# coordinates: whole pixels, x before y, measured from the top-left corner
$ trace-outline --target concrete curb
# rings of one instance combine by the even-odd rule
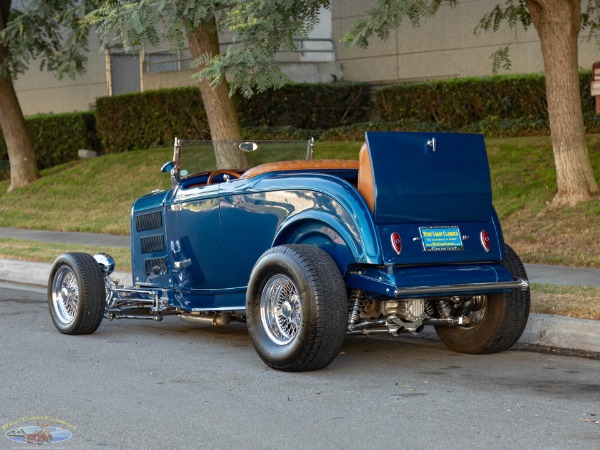
[[[531,314],[524,332],[518,343],[569,350],[575,350],[600,353],[600,321],[572,318],[553,315]],[[23,283],[37,286],[46,287],[52,265],[47,263],[40,263],[24,261],[0,259],[0,281]],[[119,280],[121,284],[132,285],[131,273],[125,272],[116,272],[110,277]],[[415,336],[428,339],[438,339],[433,327],[427,326],[424,331]]]
[[[532,314],[529,317],[526,327],[517,344],[536,346],[596,353],[600,353],[600,321],[583,319],[579,319],[556,315]],[[433,340],[440,340],[432,326],[426,326],[423,331],[412,337]]]
[[[600,353],[600,321],[595,320],[579,319],[555,315],[531,314],[525,330],[519,342],[535,345]]]

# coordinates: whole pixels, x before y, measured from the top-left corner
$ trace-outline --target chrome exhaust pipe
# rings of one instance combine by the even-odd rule
[[[180,314],[177,316],[183,321],[191,323],[199,323],[207,325],[219,326],[223,326],[228,325],[231,321],[231,313],[223,313],[214,315],[204,314],[200,315]]]
[[[424,325],[442,326],[446,326],[451,327],[463,325],[470,323],[469,317],[461,316],[460,317],[448,318],[433,318],[425,319],[423,322]]]

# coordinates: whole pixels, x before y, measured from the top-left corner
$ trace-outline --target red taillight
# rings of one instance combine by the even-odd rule
[[[398,255],[401,253],[402,249],[402,244],[400,236],[397,232],[393,232],[391,235],[391,243],[394,250],[397,254]]]
[[[490,238],[488,232],[484,230],[482,230],[480,234],[480,240],[483,247],[486,252],[489,252],[490,248]]]

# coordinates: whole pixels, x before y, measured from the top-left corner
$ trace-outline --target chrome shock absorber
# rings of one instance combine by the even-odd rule
[[[435,304],[433,300],[429,300],[425,302],[425,313],[428,317],[432,317],[435,315],[436,311]]]
[[[437,301],[436,299],[436,304],[438,312],[441,318],[449,318],[452,312],[452,306],[450,301],[446,299],[438,299]]]
[[[364,292],[356,289],[351,292],[350,299],[351,309],[350,309],[348,325],[348,330],[352,330],[355,324],[359,321],[361,312],[364,306],[365,296]]]

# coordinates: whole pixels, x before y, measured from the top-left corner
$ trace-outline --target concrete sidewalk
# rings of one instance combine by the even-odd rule
[[[600,353],[600,321],[580,319],[551,315],[531,314],[525,331],[519,342],[523,344]],[[0,238],[6,238],[61,243],[68,243],[96,246],[129,248],[129,237],[89,233],[55,232],[6,228],[0,228]],[[531,283],[590,286],[600,288],[600,270],[559,266],[551,266],[535,264],[527,264],[526,269]],[[45,287],[48,280],[51,264],[12,260],[0,260],[0,281],[21,283]],[[112,279],[117,279],[123,284],[132,285],[131,273],[119,272],[112,275]],[[435,332],[428,326],[422,337],[435,337]]]
[[[106,234],[77,232],[62,232],[38,230],[34,230],[10,228],[0,228],[0,238],[7,238],[45,242],[56,243],[63,243],[76,244],[107,247],[130,248],[130,243],[129,236],[122,236]]]

